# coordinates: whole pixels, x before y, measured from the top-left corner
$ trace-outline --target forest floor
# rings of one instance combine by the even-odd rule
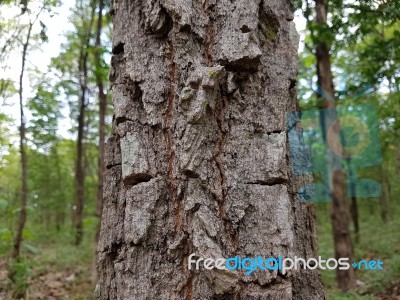
[[[0,300],[24,299],[23,294],[25,294],[25,299],[50,300],[81,300],[94,299],[93,294],[94,289],[93,278],[93,263],[94,245],[93,238],[94,226],[87,231],[82,245],[78,247],[73,245],[73,232],[65,231],[61,233],[35,228],[28,244],[25,245],[21,261],[17,263],[10,263],[10,258],[6,259],[6,250],[0,246]],[[365,259],[379,259],[384,262],[384,271],[361,270],[356,272],[357,282],[357,288],[351,292],[342,293],[335,288],[335,272],[328,270],[322,271],[322,277],[328,292],[328,300],[400,300],[400,218],[396,217],[400,213],[394,209],[390,218],[384,223],[379,217],[379,204],[372,202],[365,202],[360,205],[360,239],[358,243],[354,243],[354,258],[358,260]],[[332,237],[329,213],[329,204],[319,203],[317,207],[317,226],[319,250],[319,255],[325,258],[334,257]]]
[[[353,244],[354,260],[358,261],[363,259],[368,261],[374,259],[383,261],[384,265],[384,270],[356,270],[357,287],[353,292],[342,293],[335,288],[335,271],[326,270],[321,272],[324,284],[327,287],[329,300],[348,300],[353,299],[370,300],[374,299],[385,300],[400,300],[400,217],[399,219],[400,211],[398,204],[394,203],[387,221],[382,221],[380,214],[380,207],[378,202],[370,199],[359,200],[359,216],[360,229],[359,240],[357,243],[353,238]],[[317,203],[317,231],[319,250],[319,255],[325,258],[334,257],[334,253],[332,231],[330,220],[330,205],[326,203]]]
[[[0,255],[2,251],[4,256],[0,256],[0,300],[28,299],[31,300],[88,300],[94,299],[93,294],[94,290],[93,277],[94,272],[93,257],[95,250],[92,227],[87,233],[82,244],[78,248],[73,243],[73,232],[67,229],[59,232],[54,232],[40,228],[35,228],[29,239],[29,244],[24,245],[20,261],[16,263],[11,260],[8,255],[10,249],[0,248]]]
[[[81,270],[72,268],[61,271],[54,271],[49,268],[48,270],[32,270],[31,276],[26,282],[26,289],[24,289],[25,298],[19,288],[23,288],[24,287],[16,287],[14,284],[7,280],[10,272],[3,262],[0,266],[0,299],[3,300],[22,299],[53,300],[68,300],[66,299],[74,300],[93,299],[93,290],[91,281]]]

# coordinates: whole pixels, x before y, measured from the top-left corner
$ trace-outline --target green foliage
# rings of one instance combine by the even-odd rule
[[[9,73],[10,67],[17,76],[20,71],[20,62],[16,63],[14,57],[19,58],[22,44],[26,39],[27,29],[30,23],[34,23],[31,39],[27,49],[28,57],[25,76],[29,81],[31,87],[24,86],[23,102],[27,121],[27,142],[25,147],[28,158],[28,188],[27,221],[23,236],[20,260],[13,262],[10,266],[12,280],[13,298],[22,298],[36,279],[39,273],[74,269],[77,279],[85,283],[91,272],[91,263],[94,252],[93,243],[99,220],[95,217],[96,209],[98,145],[98,113],[97,82],[99,78],[104,81],[104,88],[107,93],[110,52],[107,48],[111,46],[111,34],[110,17],[106,12],[110,3],[105,1],[103,28],[100,47],[95,47],[98,1],[88,0],[77,0],[70,17],[73,28],[70,32],[61,32],[65,38],[60,53],[52,53],[53,56],[45,74],[36,67],[30,56],[31,51],[44,50],[44,43],[49,42],[48,27],[57,25],[48,23],[49,17],[53,16],[60,1],[53,0],[29,1],[0,0],[2,7],[0,15],[0,206],[0,268],[3,257],[10,256],[20,209],[21,172],[20,163],[18,122],[2,111],[2,105],[13,105],[18,92],[19,82]],[[76,129],[76,119],[82,84],[87,84],[86,102],[87,106],[84,145],[85,178],[84,241],[80,248],[74,247],[74,236],[73,223],[75,199]],[[87,78],[83,78],[81,53],[87,54],[88,66]],[[5,5],[14,10],[15,16],[1,14]],[[71,133],[61,126],[72,123]],[[80,290],[76,299],[86,296]],[[88,283],[86,289],[92,294],[91,287]]]
[[[30,260],[24,259],[20,259],[19,261],[15,261],[11,263],[10,268],[11,278],[13,283],[14,291],[14,295],[17,299],[18,298],[24,295],[29,286],[28,280],[32,273],[32,263]]]
[[[30,244],[24,243],[25,248],[31,253],[33,254],[37,254],[39,253],[39,249],[36,247]]]
[[[3,240],[7,240],[7,241],[11,239],[12,235],[11,236],[11,232],[9,228],[1,228],[0,231],[0,240],[5,241]]]
[[[3,199],[0,199],[0,211],[4,211],[9,205],[8,201]]]
[[[62,118],[61,111],[61,105],[58,99],[59,93],[52,85],[50,79],[44,77],[35,85],[36,95],[30,99],[27,106],[30,111],[32,116],[28,130],[32,135],[32,143],[41,149],[45,149],[46,146],[51,147],[58,139],[57,133],[59,120]]]
[[[4,255],[8,253],[10,251],[12,243],[12,233],[10,229],[8,228],[0,228],[0,255]]]

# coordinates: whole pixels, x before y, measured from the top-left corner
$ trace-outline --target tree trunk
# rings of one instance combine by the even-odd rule
[[[80,71],[82,75],[81,82],[81,95],[79,103],[78,128],[77,145],[76,161],[75,178],[76,207],[75,222],[76,233],[75,240],[75,244],[79,246],[82,241],[83,235],[83,221],[84,199],[85,166],[84,165],[84,144],[83,146],[84,138],[85,115],[86,109],[86,98],[87,88],[86,84],[87,70],[87,53],[82,53],[82,59],[80,63],[82,69]]]
[[[105,299],[325,299],[324,290],[317,271],[280,272],[256,271],[250,277],[241,272],[201,269],[197,271],[188,269],[188,257],[193,253],[202,258],[255,257],[316,257],[316,248],[313,205],[299,202],[295,197],[295,181],[290,173],[285,114],[296,109],[295,86],[297,71],[297,40],[290,1],[275,0],[253,1],[184,1],[114,0],[112,11],[114,17],[113,57],[110,75],[115,112],[112,136],[107,143],[103,217],[98,248],[98,264],[99,280],[96,290],[97,298]]]
[[[96,201],[96,212],[100,221],[101,217],[103,205],[103,185],[104,173],[105,165],[104,167],[105,135],[105,120],[107,104],[107,96],[104,91],[104,84],[101,72],[102,65],[101,64],[101,39],[103,18],[104,0],[99,0],[98,17],[97,21],[96,40],[95,44],[96,50],[95,50],[96,74],[96,79],[98,91],[99,111],[99,146],[98,169],[98,185]],[[96,232],[96,242],[98,242],[100,229],[100,223]]]
[[[345,188],[345,175],[341,169],[341,159],[336,156],[329,149],[328,158],[329,161],[328,166],[331,178],[332,186],[332,210],[331,215],[336,259],[343,258],[349,258],[350,263],[352,260],[352,246],[349,228],[349,210],[344,192]],[[323,41],[318,44],[316,51],[318,83],[321,92],[320,95],[323,101],[323,108],[326,109],[321,115],[321,121],[325,138],[327,142],[327,136],[328,124],[332,124],[336,119],[336,108],[334,86],[330,58],[330,46]],[[342,290],[347,290],[355,286],[354,270],[350,268],[347,270],[336,270],[336,282],[338,287]],[[325,0],[316,0],[316,22],[325,29],[327,23],[328,6]],[[336,134],[340,134],[340,128],[338,128]]]
[[[23,45],[22,58],[22,64],[19,81],[19,90],[20,120],[20,144],[21,166],[21,204],[19,216],[18,226],[16,236],[14,242],[12,257],[16,259],[19,257],[24,227],[26,222],[26,208],[28,200],[28,187],[27,160],[27,156],[25,147],[26,141],[26,121],[24,113],[23,96],[23,83],[27,53],[28,48],[30,41],[33,24],[34,23],[30,23],[28,29],[27,37]]]
[[[381,213],[381,218],[384,223],[387,223],[390,207],[390,198],[389,179],[387,173],[383,166],[381,166],[381,177],[382,181],[381,188],[382,186],[382,191],[380,199]]]
[[[76,206],[75,223],[76,233],[75,240],[75,244],[79,246],[82,241],[83,237],[83,224],[85,181],[85,166],[84,149],[85,129],[87,104],[88,85],[87,87],[88,71],[88,49],[90,46],[90,40],[92,32],[92,28],[94,19],[95,6],[92,2],[92,11],[86,33],[85,39],[83,39],[80,51],[79,64],[80,101],[79,102],[78,128],[76,162],[75,179]]]
[[[65,223],[65,217],[66,213],[65,210],[66,206],[66,202],[67,196],[66,198],[64,189],[62,189],[57,192],[57,198],[58,206],[57,204],[56,223],[57,231],[61,230]],[[61,160],[58,152],[58,148],[59,146],[57,141],[53,146],[52,153],[52,155],[56,161],[55,166],[57,173],[57,180],[62,183],[63,177],[61,171],[61,164],[60,160]]]
[[[348,173],[348,178],[350,178],[350,182],[348,179],[350,186],[351,197],[350,212],[354,228],[355,241],[358,245],[360,238],[359,217],[357,200],[356,193],[356,188],[354,183],[353,174],[353,169],[351,163],[351,158],[346,159],[347,163]]]
[[[98,169],[98,185],[96,199],[96,214],[99,220],[99,224],[96,229],[95,238],[96,246],[99,240],[101,224],[101,217],[103,208],[104,172],[105,167],[104,163],[105,141],[105,121],[107,105],[107,96],[104,91],[104,80],[102,76],[102,67],[101,60],[102,62],[101,51],[101,38],[103,23],[104,0],[98,0],[98,13],[96,33],[95,50],[94,54],[96,67],[95,73],[98,91],[99,111],[99,146]],[[96,263],[97,259],[97,251],[92,263],[92,283],[96,284],[97,278]]]
[[[358,208],[357,200],[356,196],[352,196],[351,198],[351,202],[350,211],[354,227],[355,241],[357,243],[359,243],[360,239],[359,219]]]

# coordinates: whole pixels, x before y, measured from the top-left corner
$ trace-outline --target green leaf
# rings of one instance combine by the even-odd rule
[[[16,214],[20,212],[21,210],[21,208],[17,208],[13,210],[12,209],[12,214]]]
[[[5,199],[0,199],[0,210],[2,210],[6,209],[9,205],[8,201],[4,200]]]
[[[27,207],[26,205],[26,209],[25,207],[27,213],[31,213],[35,211],[35,210],[32,206],[28,205]],[[14,209],[12,212],[12,214],[16,214],[20,212],[21,210],[20,206],[19,208]]]
[[[12,234],[9,228],[1,228],[0,231],[0,240],[10,240],[12,236]]]
[[[312,67],[315,63],[315,61],[314,56],[310,55],[308,56],[304,59],[304,65],[307,69],[308,68]]]
[[[359,142],[360,138],[360,134],[356,132],[355,134],[354,132],[354,128],[349,126],[342,128],[342,134],[340,134],[340,140],[343,146],[344,145],[346,147],[352,147],[356,145]]]
[[[25,239],[32,240],[33,238],[33,236],[28,230],[24,229],[23,232],[23,236]]]
[[[84,218],[83,223],[84,227],[85,227],[89,226],[87,227],[97,226],[99,222],[99,221],[97,217],[93,217],[91,216],[89,217]]]
[[[24,245],[27,249],[27,250],[33,254],[38,254],[40,252],[38,248],[32,245],[28,244],[25,243]]]

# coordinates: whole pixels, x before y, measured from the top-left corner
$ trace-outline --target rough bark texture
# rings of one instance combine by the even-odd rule
[[[350,263],[352,260],[352,245],[349,227],[349,210],[345,193],[345,175],[341,169],[341,160],[331,153],[328,156],[328,167],[331,173],[332,189],[332,208],[331,215],[333,234],[335,253],[335,258],[349,258]],[[321,118],[322,124],[329,124],[336,120],[336,104],[334,101],[335,94],[331,64],[330,59],[330,46],[325,42],[321,42],[317,47],[316,51],[317,65],[318,82],[321,92],[321,97],[323,100],[323,108],[328,110],[321,114]],[[336,270],[336,284],[340,289],[345,291],[355,287],[354,269],[350,268],[347,270]],[[328,10],[327,2],[324,0],[316,0],[316,21],[322,26],[326,27]],[[327,135],[328,128],[323,125],[325,140]],[[341,128],[337,128],[338,135]]]
[[[286,274],[258,271],[247,277],[244,273],[213,270],[188,271],[187,260],[191,252],[203,257],[259,256],[316,257],[316,248],[313,205],[300,203],[295,198],[294,181],[290,173],[285,120],[286,112],[296,110],[295,87],[297,68],[297,34],[294,27],[290,0],[248,1],[117,0],[113,2],[114,28],[112,67],[110,75],[115,113],[112,136],[107,143],[103,217],[98,252],[99,281],[96,287],[96,297],[103,299],[325,299],[318,272],[299,271]]]

